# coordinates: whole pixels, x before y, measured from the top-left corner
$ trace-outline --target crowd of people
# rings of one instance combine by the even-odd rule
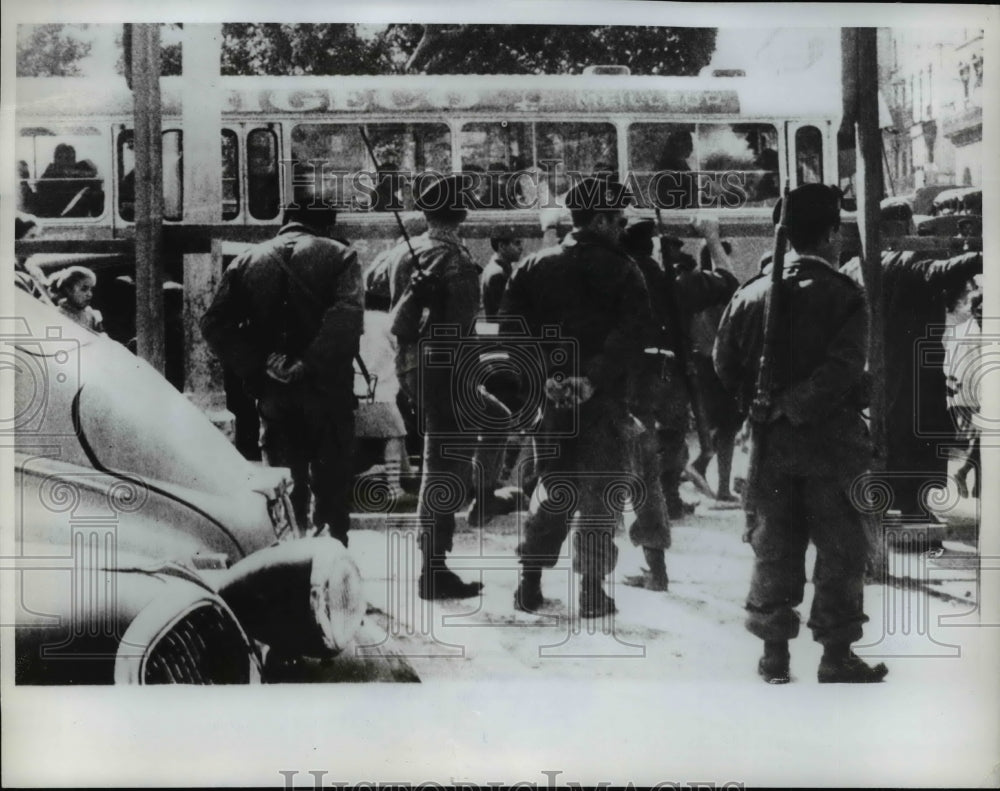
[[[517,550],[521,572],[512,607],[529,613],[544,610],[543,571],[555,565],[566,541],[580,582],[577,615],[601,619],[617,611],[604,583],[618,561],[614,535],[627,502],[635,512],[628,538],[641,549],[648,567],[625,584],[667,592],[671,522],[690,518],[695,507],[681,498],[681,479],[702,480],[711,458],[718,459],[717,503],[739,504],[730,482],[735,439],[756,398],[765,344],[765,314],[777,310],[779,333],[767,344],[772,388],[755,430],[765,438],[756,475],[743,496],[755,560],[747,603],[747,628],[765,643],[757,670],[770,684],[789,681],[789,640],[798,634],[807,546],[816,545],[815,594],[808,624],[825,651],[817,675],[821,682],[880,682],[888,670],[864,663],[850,648],[862,635],[866,536],[849,488],[872,464],[872,449],[866,423],[868,315],[857,263],[841,268],[840,195],[835,188],[808,184],[789,193],[773,210],[776,225],[783,213],[789,246],[780,280],[771,285],[771,263],[741,287],[716,219],[693,219],[692,232],[704,240],[700,261],[648,219],[626,215],[631,196],[612,176],[581,180],[563,199],[571,222],[558,243],[523,258],[522,241],[509,226],[493,229],[491,260],[478,264],[461,238],[468,207],[456,176],[433,181],[417,198],[426,227],[412,227],[369,269],[369,305],[388,311],[399,387],[386,455],[406,457],[405,434],[422,442],[416,513],[422,560],[417,593],[426,600],[478,597],[483,584],[464,580],[448,566],[459,511],[473,502],[469,522],[478,527],[521,502],[529,503]],[[209,346],[254,397],[261,422],[260,445],[265,463],[291,469],[295,516],[299,523],[349,543],[355,435],[355,373],[366,308],[366,281],[356,251],[335,236],[336,212],[321,205],[287,207],[277,237],[248,249],[230,264],[200,327]],[[887,472],[897,508],[907,514],[925,513],[926,483],[942,473],[934,432],[952,412],[965,453],[960,482],[978,465],[974,399],[963,389],[962,366],[949,361],[953,374],[914,369],[913,349],[933,322],[943,323],[948,299],[982,272],[982,255],[972,252],[943,261],[890,252],[883,257],[887,358],[891,366],[911,366],[887,375],[889,438]],[[101,317],[89,307],[94,274],[75,266],[48,281],[19,258],[17,284],[43,298],[57,297],[65,315],[98,332]],[[505,355],[482,355],[486,336],[493,350],[532,341],[538,368],[514,371]],[[502,498],[498,483],[516,466],[519,497]],[[701,453],[691,462],[687,436],[697,427]],[[475,376],[457,370],[471,354]]]

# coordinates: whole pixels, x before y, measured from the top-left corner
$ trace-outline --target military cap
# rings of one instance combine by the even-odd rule
[[[655,223],[652,219],[640,217],[630,217],[622,234],[621,242],[628,249],[632,249],[643,250],[652,243],[652,238],[655,232]]]
[[[806,226],[810,227],[820,224],[835,224],[839,222],[842,193],[837,187],[814,183],[802,185],[788,193],[788,207],[786,215],[786,223],[787,227]],[[775,225],[779,220],[784,199],[779,199],[774,208],[772,218]]]
[[[438,216],[465,212],[469,207],[467,198],[462,189],[461,174],[450,174],[424,180],[424,185],[415,201],[416,207],[429,216]]]
[[[610,211],[622,210],[632,203],[631,196],[623,185],[614,178],[606,177],[589,177],[583,179],[571,188],[565,197],[565,206],[571,210]]]

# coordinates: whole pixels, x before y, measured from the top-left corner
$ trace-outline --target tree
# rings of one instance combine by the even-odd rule
[[[19,25],[17,33],[16,60],[16,73],[18,77],[51,77],[80,76],[79,62],[90,54],[91,42],[80,39],[79,34],[87,29],[87,25],[42,24],[38,25]]]
[[[716,30],[708,28],[518,25],[434,25],[390,24],[373,34],[362,35],[357,24],[228,24],[223,26],[222,73],[227,75],[340,74],[368,74],[421,72],[431,74],[513,74],[580,73],[587,65],[620,64],[629,66],[635,74],[692,75],[708,64],[714,51]]]
[[[393,70],[387,50],[381,40],[367,40],[358,35],[357,26],[352,24],[261,24],[236,23],[223,25],[223,39],[221,71],[222,75],[266,75],[339,74],[344,75],[385,73]]]
[[[182,42],[172,40],[182,34],[183,24],[176,23],[161,24],[161,55],[160,72],[161,76],[178,76],[182,74]],[[123,29],[118,31],[115,40],[115,44],[119,52],[119,56],[115,65],[115,72],[120,75],[124,75],[127,60],[125,52],[125,38]],[[165,33],[169,40],[162,39]]]
[[[617,64],[629,66],[634,74],[665,75],[693,75],[710,62],[715,46],[716,30],[712,28],[684,28],[617,26],[463,25],[448,27],[437,25],[390,25],[386,38],[396,46],[414,53],[408,64],[409,70],[429,73],[508,73],[513,74],[580,73],[588,65]]]

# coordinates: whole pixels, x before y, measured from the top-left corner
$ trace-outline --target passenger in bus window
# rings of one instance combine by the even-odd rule
[[[696,176],[692,172],[688,161],[693,153],[692,133],[686,129],[676,129],[669,132],[657,163],[657,172],[654,176],[656,206],[660,208],[671,209],[690,209],[698,206],[698,185]]]
[[[48,217],[75,217],[98,216],[103,210],[104,195],[96,166],[89,160],[77,161],[75,146],[62,142],[55,147],[52,161],[43,173],[38,185],[40,213]]]
[[[399,211],[403,209],[403,205],[400,195],[403,176],[399,171],[398,165],[394,162],[381,163],[376,175],[376,182],[372,205],[372,210],[380,212],[385,211]]]

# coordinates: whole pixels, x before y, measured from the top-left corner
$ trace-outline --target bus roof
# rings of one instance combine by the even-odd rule
[[[745,77],[672,77],[605,75],[397,75],[367,76],[220,77],[224,115],[305,116],[315,113],[357,114],[414,112],[477,113],[524,115],[555,113],[610,115],[660,113],[684,116],[737,116],[743,118],[835,118],[841,113],[840,97],[804,78],[762,80]],[[133,99],[121,76],[102,80],[71,78],[19,78],[15,89],[19,121],[27,117],[51,118],[128,117],[133,114]],[[161,78],[161,102],[165,116],[181,115],[182,77]]]

